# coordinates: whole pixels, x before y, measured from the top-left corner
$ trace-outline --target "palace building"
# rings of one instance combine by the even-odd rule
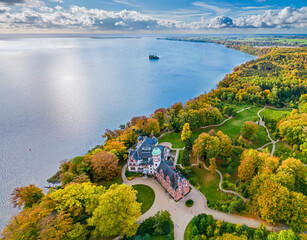
[[[128,158],[128,170],[132,172],[137,172],[141,173],[145,175],[154,175],[160,183],[176,201],[180,199],[189,192],[189,181],[181,175],[179,171],[177,171],[171,160],[168,160],[170,153],[170,149],[164,146],[158,144],[158,140],[154,137],[153,138],[145,137],[144,138],[140,136],[138,139],[138,143],[135,150],[130,150]]]

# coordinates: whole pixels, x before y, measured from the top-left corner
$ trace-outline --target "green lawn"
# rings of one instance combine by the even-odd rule
[[[263,119],[263,117],[271,119],[273,119],[277,120],[287,116],[290,115],[291,111],[292,110],[287,109],[281,110],[279,110],[267,108],[265,109],[264,110],[260,112],[260,115]]]
[[[170,132],[172,133],[165,134],[163,137],[159,138],[159,143],[165,142],[169,142],[172,143],[172,148],[181,148],[185,147],[185,143],[181,141],[181,131],[180,133]]]
[[[138,202],[142,203],[141,210],[142,214],[143,214],[149,210],[153,204],[155,199],[155,194],[153,190],[153,189],[146,185],[143,185],[140,184],[136,185],[131,186],[138,192],[136,196],[137,196],[137,202]]]
[[[182,164],[183,152],[183,150],[180,150],[179,152],[178,161],[177,159],[177,164]]]
[[[303,156],[301,152],[295,150],[290,146],[284,142],[282,141],[280,141],[276,143],[276,147],[275,149],[274,156],[276,156],[280,158],[280,160],[284,160],[290,157],[292,157],[300,160],[304,163],[307,164],[307,156]]]
[[[255,122],[259,119],[257,115],[257,112],[262,108],[258,107],[254,107],[237,114],[237,116],[229,120],[222,125],[217,127],[202,129],[197,130],[192,132],[191,139],[193,143],[202,132],[208,132],[212,129],[214,129],[217,133],[217,131],[221,131],[225,134],[226,134],[231,138],[233,138],[240,135],[241,126],[242,126],[244,122],[248,121],[252,121]],[[261,127],[260,126],[255,137],[252,148],[258,148],[262,146],[268,142],[266,133],[265,128]]]
[[[208,203],[208,205],[214,204],[219,200],[221,200],[224,194],[224,193],[220,192],[219,187],[219,181],[220,177],[219,177],[218,173],[213,174],[209,171],[205,169],[204,169],[203,165],[200,169],[198,166],[194,166],[193,168],[192,166],[193,174],[197,179],[197,184],[198,185],[194,186],[198,188],[200,192],[202,192],[207,199]]]
[[[224,123],[222,126],[217,127],[213,127],[217,133],[219,130],[226,134],[231,138],[234,138],[235,136],[239,136],[240,134],[241,127],[245,121],[251,121],[255,122],[259,120],[257,113],[262,107],[254,107],[239,113],[233,118]],[[176,133],[172,132],[165,135],[159,139],[160,143],[164,142],[168,142],[172,143],[172,147],[177,148],[183,148],[185,145],[185,143],[181,141],[181,133]],[[255,138],[252,143],[252,148],[258,148],[262,146],[268,142],[266,132],[263,127],[259,127],[259,129]],[[205,132],[209,132],[212,128],[207,128],[203,129],[199,129],[192,131],[191,138],[192,144],[196,140],[201,133]],[[244,108],[251,105],[243,105],[238,107]]]

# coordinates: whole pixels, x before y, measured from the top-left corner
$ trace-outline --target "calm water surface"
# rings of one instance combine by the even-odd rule
[[[15,187],[32,183],[42,187],[47,184],[46,180],[58,170],[59,162],[87,152],[92,147],[103,142],[101,136],[106,128],[112,129],[130,120],[132,116],[149,114],[159,107],[168,107],[178,101],[185,101],[215,87],[218,82],[236,66],[253,58],[252,56],[214,44],[167,41],[157,40],[153,38],[125,38],[103,39],[81,38],[27,38],[27,39],[0,40],[0,230],[5,226],[10,217],[18,211],[10,205],[10,194]],[[148,61],[148,54],[157,54],[161,57],[159,61]]]

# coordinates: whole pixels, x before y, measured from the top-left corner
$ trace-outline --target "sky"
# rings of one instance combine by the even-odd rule
[[[216,32],[249,33],[261,32],[266,33],[307,33],[307,0],[228,0],[123,0],[0,0],[0,32],[106,32],[143,32],[154,33],[158,32],[203,33]]]

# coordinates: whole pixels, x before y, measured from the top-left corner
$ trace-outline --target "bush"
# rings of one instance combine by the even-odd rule
[[[186,207],[192,207],[194,205],[194,201],[192,199],[188,199],[185,203]]]

